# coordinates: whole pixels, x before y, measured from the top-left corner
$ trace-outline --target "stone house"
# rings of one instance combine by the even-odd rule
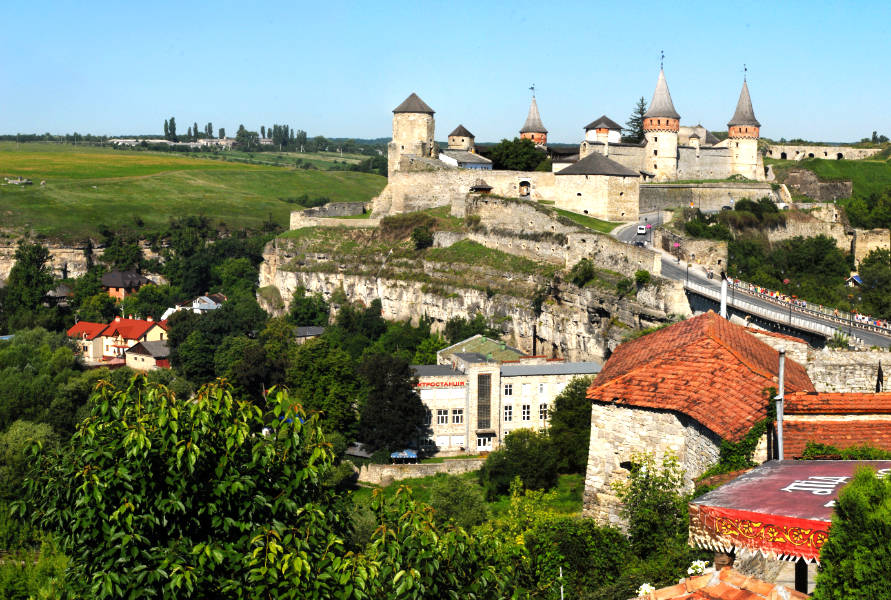
[[[769,389],[777,387],[779,352],[754,337],[745,327],[732,324],[711,311],[618,346],[588,391],[592,404],[592,425],[585,485],[583,513],[605,523],[620,524],[619,503],[611,488],[612,482],[624,480],[628,473],[634,453],[653,452],[659,461],[668,452],[675,454],[685,472],[686,487],[692,491],[693,480],[718,460],[721,440],[740,441],[767,413]],[[786,359],[785,386],[787,392],[813,392],[814,388],[804,368],[793,360]],[[767,440],[765,435],[756,452],[756,460],[766,460]]]
[[[102,333],[102,360],[124,359],[126,350],[140,342],[149,341],[161,341],[167,338],[165,321],[155,322],[150,316],[147,320],[117,317],[114,321],[105,327]]]
[[[808,442],[827,444],[841,449],[864,444],[891,451],[891,393],[839,393],[800,392],[787,395],[784,404],[783,436],[785,458],[800,458]]]
[[[78,352],[86,362],[99,362],[102,358],[103,339],[101,335],[107,326],[106,324],[83,321],[79,321],[66,332],[68,337],[74,341]]]

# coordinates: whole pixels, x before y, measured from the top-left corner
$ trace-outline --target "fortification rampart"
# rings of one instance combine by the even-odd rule
[[[769,144],[765,155],[771,158],[786,160],[801,160],[809,158],[858,160],[871,157],[882,150],[878,148],[856,148],[848,146],[795,145],[787,144]]]
[[[742,199],[758,200],[763,197],[775,198],[771,184],[754,182],[716,182],[717,183],[681,184],[649,183],[640,185],[640,213],[652,212],[661,209],[692,206],[704,211],[715,211]]]
[[[820,203],[827,203],[843,198],[849,198],[852,194],[852,181],[821,181],[812,171],[805,169],[792,169],[785,175],[784,182],[792,192],[805,195]]]
[[[690,239],[660,228],[653,230],[653,245],[666,251],[687,262],[700,264],[717,272],[726,270],[728,250],[727,242],[721,241]]]
[[[686,146],[678,146],[678,169],[677,178],[681,180],[690,179],[724,179],[733,175],[732,154],[730,148],[720,147],[710,147],[698,148]]]
[[[891,232],[887,229],[854,229],[854,253],[855,265],[859,266],[860,262],[871,252],[878,249],[891,249]]]
[[[797,237],[814,237],[822,235],[833,239],[837,247],[845,253],[851,252],[854,238],[853,232],[840,221],[827,221],[817,218],[812,214],[796,211],[785,212],[786,220],[786,225],[766,230],[766,236],[769,242],[776,242]],[[829,211],[820,211],[816,214],[830,216]]]

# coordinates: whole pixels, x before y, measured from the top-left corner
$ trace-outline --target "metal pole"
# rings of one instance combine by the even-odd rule
[[[778,393],[775,398],[776,402],[777,438],[777,456],[778,460],[784,460],[783,435],[783,411],[784,389],[785,353],[785,349],[779,349]]]

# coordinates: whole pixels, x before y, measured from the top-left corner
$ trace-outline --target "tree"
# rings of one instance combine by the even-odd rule
[[[213,127],[212,122],[208,122],[205,127],[205,128],[204,132],[207,139],[211,139],[213,136]]]
[[[576,473],[584,473],[587,465],[591,422],[591,403],[586,396],[592,377],[577,377],[572,379],[560,394],[556,397],[549,416],[549,432],[557,457],[559,470],[563,472]]]
[[[453,344],[478,334],[495,339],[500,339],[501,332],[489,326],[485,318],[481,313],[477,313],[472,320],[461,317],[455,317],[447,321],[444,331],[444,334],[448,341]]]
[[[25,475],[30,470],[31,462],[27,450],[32,443],[40,443],[49,450],[55,449],[59,442],[58,436],[49,424],[17,420],[4,432],[0,434],[0,499],[19,499]]]
[[[320,294],[307,295],[304,287],[298,287],[293,294],[289,311],[289,318],[296,326],[327,326],[331,309]]]
[[[448,343],[443,337],[437,334],[433,334],[424,339],[418,346],[412,359],[412,364],[436,364],[437,360],[437,352],[447,347]]]
[[[542,150],[536,148],[534,143],[528,139],[515,138],[511,140],[504,139],[490,149],[489,153],[493,163],[493,168],[498,169],[529,171],[533,170],[548,157]]]
[[[218,138],[221,139],[225,139],[226,135],[226,133],[225,128],[221,127],[218,132]]]
[[[225,338],[214,354],[214,365],[217,376],[224,378],[231,383],[238,397],[261,398],[265,390],[265,383],[267,375],[265,350],[259,341],[243,336],[230,336]]]
[[[302,130],[297,130],[295,138],[295,143],[300,152],[303,152],[306,144],[307,138],[307,133]]]
[[[859,273],[862,282],[861,293],[863,300],[862,307],[864,311],[877,317],[886,319],[891,318],[891,252],[887,249],[875,249],[860,262]]]
[[[891,477],[887,474],[879,477],[870,467],[859,467],[851,482],[842,489],[837,500],[829,536],[820,553],[821,568],[817,576],[816,587],[812,597],[816,600],[829,600],[855,598],[878,598],[887,596],[887,565],[891,557],[891,547],[887,542],[891,533]]]
[[[140,375],[122,390],[103,384],[93,396],[91,416],[83,422],[64,451],[40,454],[37,471],[27,483],[26,500],[15,505],[18,514],[29,515],[36,526],[56,533],[70,562],[63,595],[59,589],[53,597],[121,598],[318,598],[337,597],[349,577],[343,540],[347,532],[347,517],[333,490],[321,484],[332,466],[332,454],[320,431],[317,418],[303,413],[284,391],[276,391],[260,406],[234,400],[229,387],[217,383],[202,387],[193,398],[178,397],[162,386],[149,384]]]
[[[473,481],[461,476],[445,474],[436,475],[430,487],[430,504],[434,511],[434,517],[437,523],[443,524],[449,521],[462,528],[469,529],[484,522],[488,517],[485,499],[480,486]]]
[[[479,473],[479,479],[485,490],[487,499],[493,500],[499,495],[507,493],[514,478],[519,477],[525,489],[550,489],[557,484],[557,455],[547,432],[539,432],[528,429],[518,429],[505,436],[502,447],[489,454]]]
[[[170,140],[169,127],[168,120],[166,119],[165,118],[163,127],[164,139]]]
[[[624,131],[623,141],[630,143],[640,143],[644,138],[644,128],[643,130],[644,116],[647,111],[647,104],[644,97],[640,97],[635,106],[627,122]]]
[[[359,440],[373,449],[399,450],[412,446],[416,447],[421,440],[426,439],[426,419],[427,411],[414,387],[415,382],[407,361],[392,356],[375,354],[366,357],[360,366],[359,373],[364,380],[367,391],[367,398],[362,408],[359,429]]]
[[[115,300],[109,296],[106,292],[100,292],[88,298],[83,302],[78,310],[77,315],[79,320],[84,321],[103,323],[107,323],[116,315],[117,311]]]
[[[177,142],[178,140],[176,133],[176,123],[174,117],[170,117],[168,124],[168,129],[169,137],[167,138],[171,141]]]
[[[411,238],[414,244],[416,250],[421,250],[433,246],[434,237],[430,230],[426,227],[417,227],[412,231]]]
[[[38,243],[31,243],[23,239],[19,241],[14,257],[15,263],[10,271],[8,276],[3,306],[3,310],[9,318],[20,311],[33,311],[39,309],[53,284],[53,278],[51,269],[49,265],[50,254],[47,248]]]
[[[193,122],[192,131],[192,139],[193,141],[197,141],[199,134],[197,122]]]
[[[143,260],[142,249],[136,239],[124,236],[114,236],[107,244],[102,256],[101,260],[113,269],[128,270],[138,270],[141,266]]]
[[[260,132],[261,138],[266,138],[266,127],[261,125]]]
[[[193,127],[189,126],[187,132],[187,140],[191,141],[193,137],[192,128]]]
[[[121,303],[124,315],[133,315],[144,320],[150,317],[158,321],[167,309],[173,307],[180,298],[180,292],[178,288],[168,285],[145,285],[135,293],[127,296]]]

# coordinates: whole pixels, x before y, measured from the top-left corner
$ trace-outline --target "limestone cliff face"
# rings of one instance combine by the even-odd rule
[[[492,325],[501,329],[506,339],[526,352],[562,357],[571,360],[602,360],[629,332],[667,322],[672,314],[687,315],[689,310],[682,290],[667,282],[642,288],[635,298],[619,298],[606,291],[593,288],[580,289],[569,284],[559,284],[544,304],[540,315],[535,315],[530,298],[525,295],[491,294],[477,289],[453,287],[441,288],[417,281],[392,277],[313,270],[317,265],[307,258],[296,267],[288,247],[271,242],[266,248],[260,271],[260,287],[275,286],[285,306],[289,305],[296,289],[301,287],[312,293],[320,293],[328,298],[341,287],[349,300],[368,304],[378,298],[382,301],[383,315],[388,320],[417,320],[425,316],[434,320],[434,329],[441,329],[449,319],[457,317],[471,318],[479,312],[487,317]],[[260,303],[268,312],[281,314],[285,309],[274,307],[260,294]]]
[[[45,244],[50,252],[50,264],[54,274],[58,277],[79,277],[87,272],[87,257],[84,251],[84,247],[65,246],[57,244]],[[17,247],[17,241],[0,244],[0,280],[6,280],[15,262],[14,257]],[[93,249],[93,261],[97,260],[102,255],[102,250]]]

